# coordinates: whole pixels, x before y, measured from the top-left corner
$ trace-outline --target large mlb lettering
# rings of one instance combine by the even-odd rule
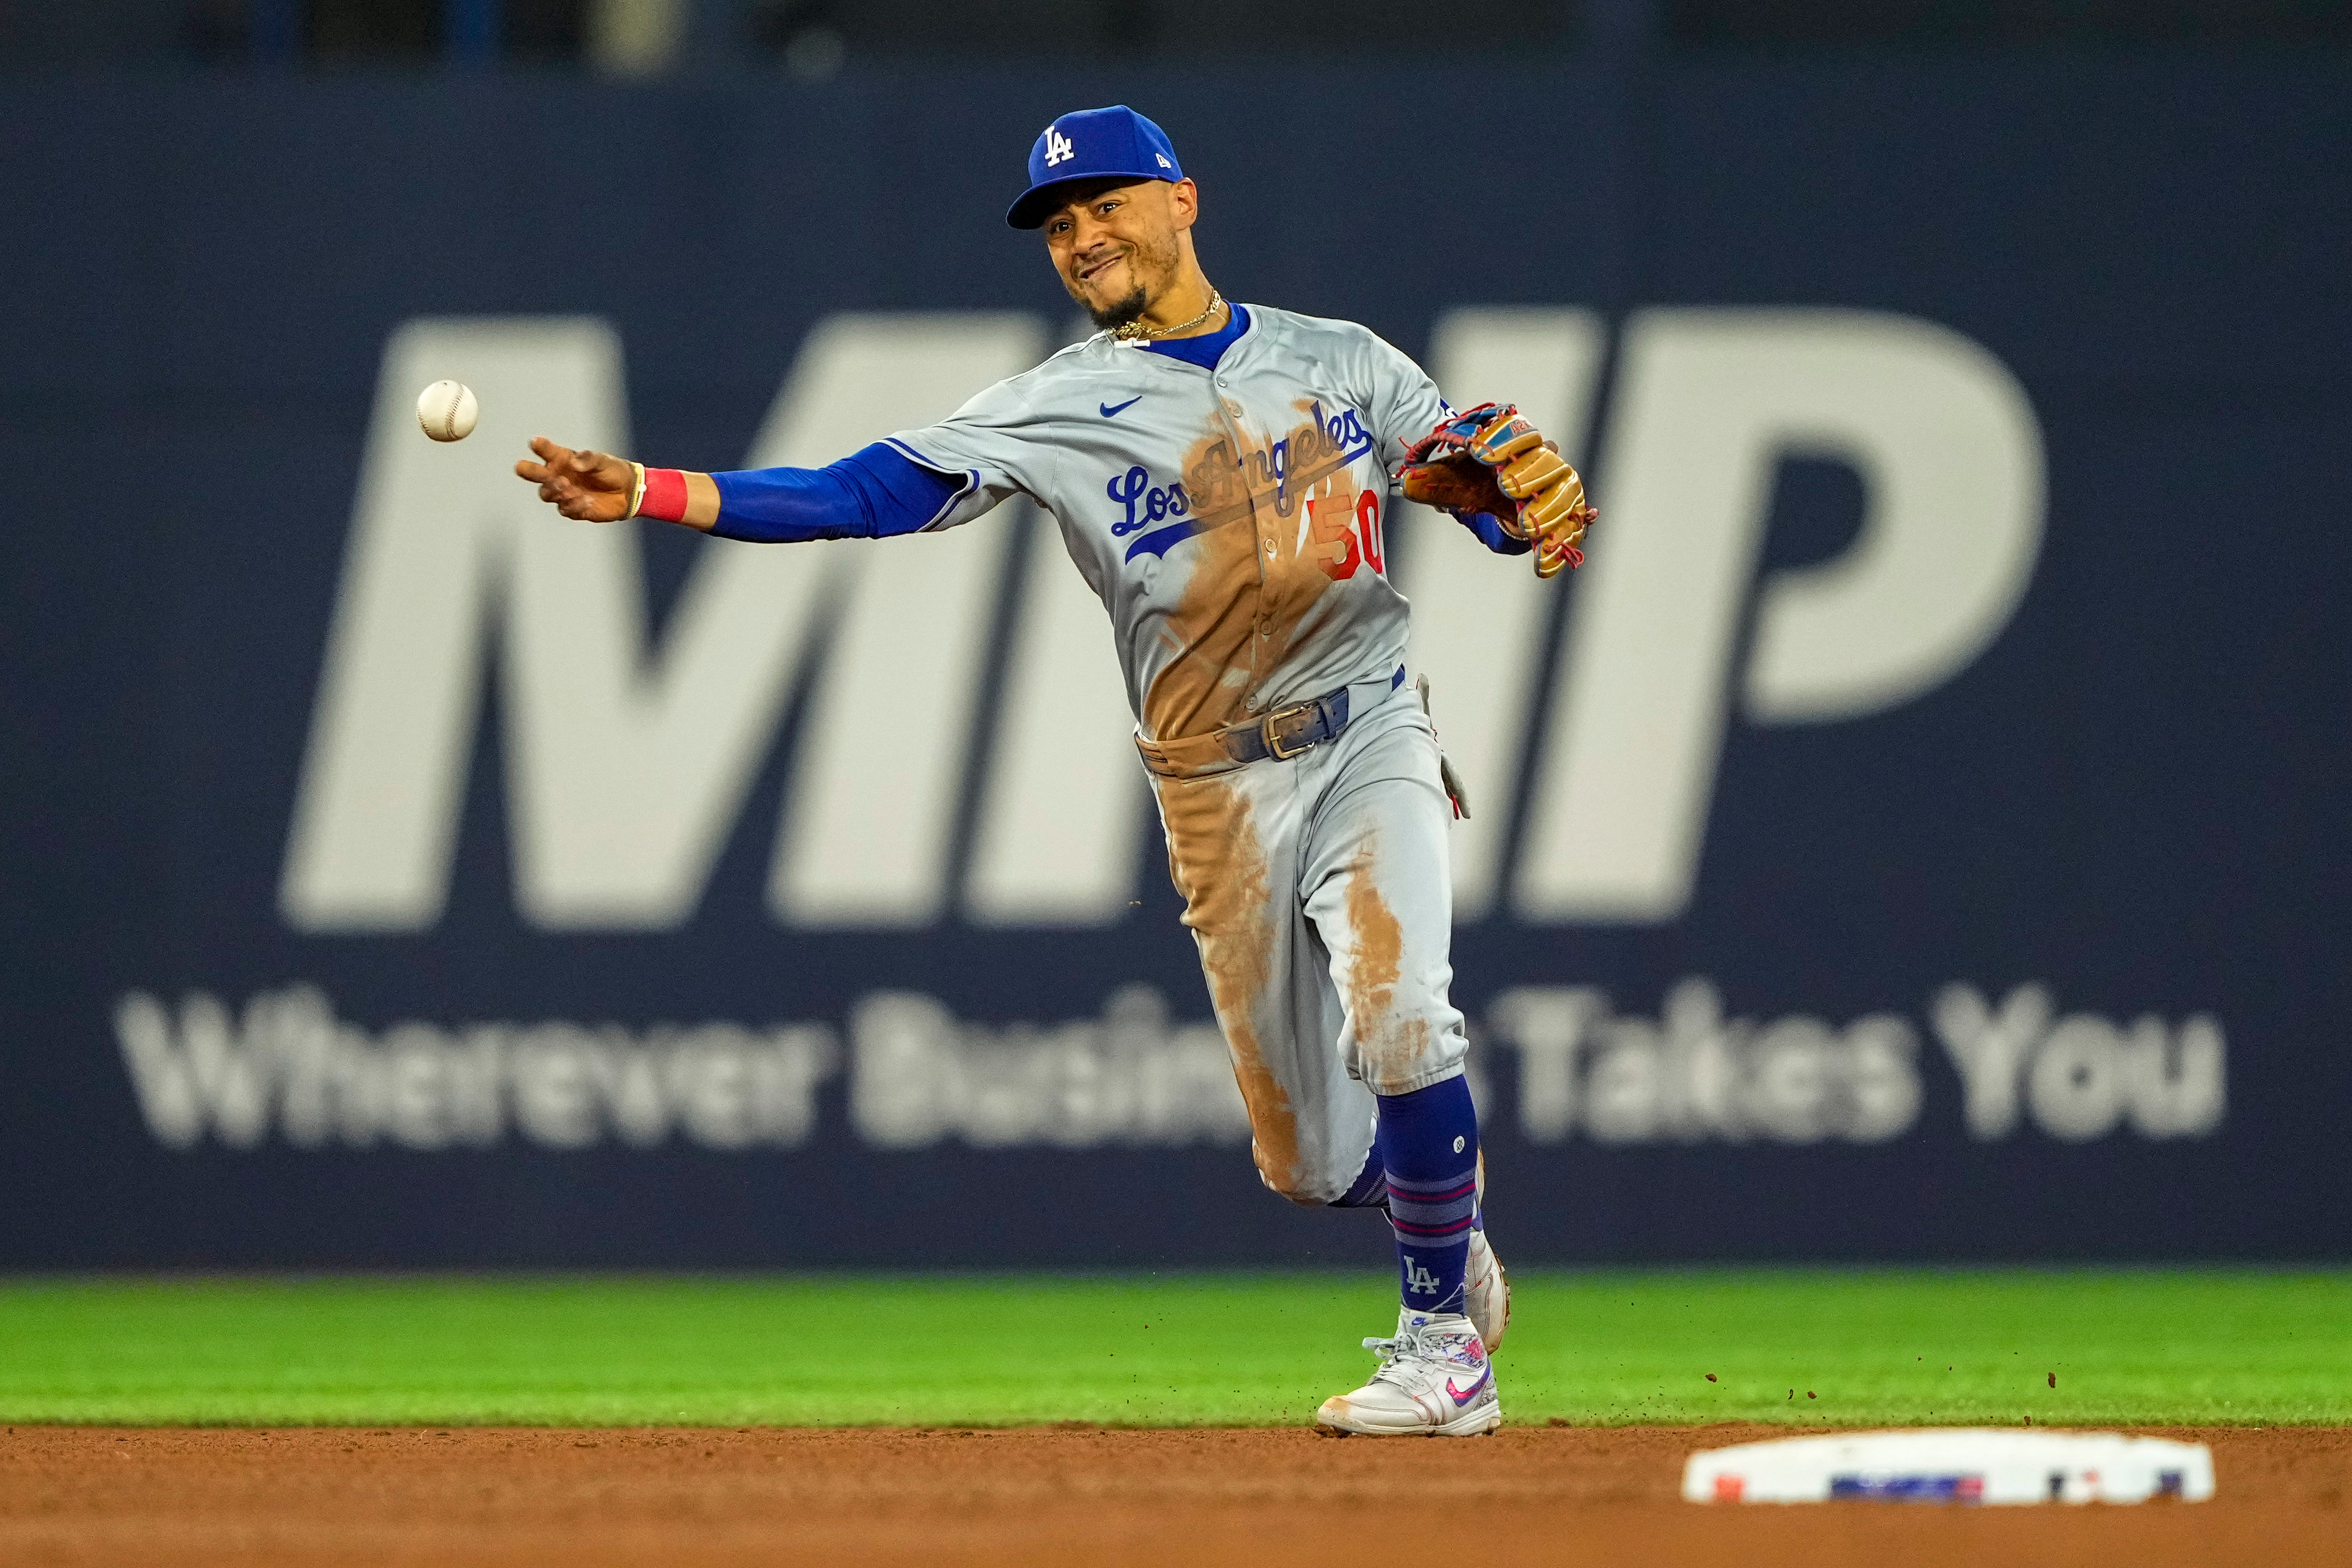
[[[598,447],[629,448],[621,350],[609,326],[590,318],[414,321],[388,344],[279,890],[285,921],[310,933],[429,930],[445,907],[470,745],[487,680],[499,680],[515,900],[539,930],[671,930],[688,921],[768,753],[797,679],[818,671],[775,833],[768,904],[778,922],[801,929],[907,929],[948,915],[1003,927],[1109,924],[1129,900],[1147,805],[1097,603],[1056,548],[1017,548],[1046,521],[1024,506],[971,527],[882,545],[705,545],[657,647],[650,637],[635,541],[625,529],[557,525],[505,469],[530,434],[559,428]],[[1387,562],[1416,605],[1414,662],[1432,676],[1447,744],[1486,806],[1456,831],[1456,912],[1539,921],[1667,922],[1688,908],[1725,725],[1829,723],[1895,707],[1952,678],[2001,631],[2030,581],[2043,523],[2040,428],[2017,381],[1983,348],[1934,323],[1884,313],[1810,310],[1644,310],[1623,323],[1613,387],[1599,386],[1608,332],[1590,311],[1454,310],[1434,324],[1431,368],[1457,400],[1507,386],[1539,428],[1580,432],[1606,403],[1605,444],[1591,464],[1605,519],[1553,669],[1543,668],[1552,588],[1426,529],[1398,529]],[[1044,322],[1020,314],[835,315],[811,331],[745,462],[818,465],[893,430],[940,418],[978,388],[1034,363],[1049,342]],[[1836,560],[1758,577],[1776,466],[1793,456],[1845,462],[1864,479],[1864,526]],[[485,413],[478,438],[454,449],[415,439],[412,388],[451,375],[477,389]],[[992,695],[998,718],[980,780],[969,865],[949,863],[979,713]],[[1507,777],[1540,734],[1517,863],[1505,867]],[[981,689],[989,632],[1004,595],[1016,596],[1001,694]]]

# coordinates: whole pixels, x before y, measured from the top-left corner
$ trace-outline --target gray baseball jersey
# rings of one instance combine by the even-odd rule
[[[1407,447],[1449,413],[1433,381],[1407,356],[1360,325],[1248,305],[1249,324],[1211,370],[1099,333],[982,393],[940,425],[894,435],[890,442],[927,467],[963,477],[965,487],[931,527],[964,523],[1016,494],[1028,495],[1057,521],[1071,557],[1112,616],[1131,706],[1148,740],[1188,738],[1395,670],[1406,649],[1407,604],[1386,579],[1382,532],[1393,471]]]

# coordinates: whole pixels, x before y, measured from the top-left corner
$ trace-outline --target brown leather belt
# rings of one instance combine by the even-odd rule
[[[1185,777],[1226,771],[1263,760],[1287,761],[1338,736],[1349,725],[1352,710],[1359,712],[1402,685],[1405,672],[1401,665],[1387,682],[1360,682],[1307,700],[1281,708],[1259,719],[1198,736],[1162,742],[1136,739],[1147,768],[1160,776]]]

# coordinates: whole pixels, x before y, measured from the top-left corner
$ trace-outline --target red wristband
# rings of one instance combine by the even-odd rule
[[[676,523],[684,521],[688,503],[685,473],[681,470],[647,468],[645,474],[644,491],[635,515]]]

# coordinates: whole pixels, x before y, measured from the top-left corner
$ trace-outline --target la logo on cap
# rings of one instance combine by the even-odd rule
[[[1046,147],[1045,162],[1050,167],[1074,157],[1074,151],[1070,141],[1055,127],[1049,126],[1045,134]]]

